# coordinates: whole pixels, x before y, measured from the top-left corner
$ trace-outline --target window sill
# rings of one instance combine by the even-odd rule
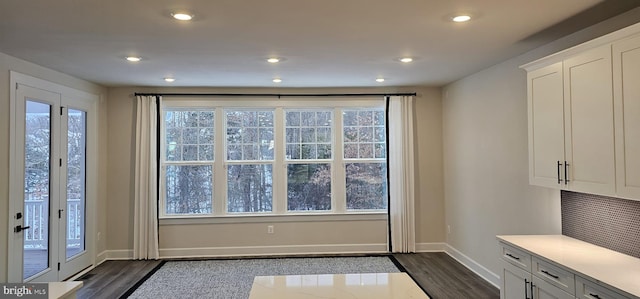
[[[244,223],[271,223],[294,222],[318,222],[341,221],[364,221],[387,220],[388,217],[387,212],[372,212],[370,213],[357,213],[335,214],[300,214],[278,215],[249,215],[215,216],[198,216],[163,218],[159,219],[159,225],[174,225],[197,224],[221,224]]]

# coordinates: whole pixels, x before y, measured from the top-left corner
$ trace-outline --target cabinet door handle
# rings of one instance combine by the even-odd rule
[[[520,258],[509,253],[507,253],[506,256],[510,257],[516,260],[520,260]]]
[[[564,164],[564,181],[565,185],[567,185],[569,181],[568,176],[568,166],[570,166],[570,164],[565,161]]]
[[[535,297],[534,292],[534,288],[536,287],[534,283],[532,282],[531,281],[530,286],[531,299],[534,299]]]
[[[589,293],[590,296],[597,299],[601,299],[601,297],[597,294]]]
[[[525,281],[525,289],[524,287],[525,295],[525,299],[530,299],[528,295],[528,286],[530,283],[525,277],[524,283]]]
[[[556,279],[559,279],[559,276],[553,274],[545,270],[541,270],[540,272],[546,274],[548,276],[552,277]]]
[[[562,181],[561,176],[561,168],[562,164],[558,159],[557,164],[557,172],[558,184],[561,184]]]

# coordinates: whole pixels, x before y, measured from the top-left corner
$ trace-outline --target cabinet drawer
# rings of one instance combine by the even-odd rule
[[[571,294],[575,294],[575,275],[572,273],[550,263],[534,257],[532,261],[532,265],[533,269],[532,273],[538,277],[558,287],[564,291]]]
[[[502,259],[508,262],[529,272],[531,272],[531,255],[523,251],[501,242],[500,244],[501,248],[501,255]]]
[[[583,278],[579,276],[576,276],[576,298],[581,299],[630,299],[598,284]]]
[[[574,295],[566,292],[566,291],[553,285],[538,277],[533,276],[532,283],[534,286],[532,289],[531,298],[543,299],[575,299]]]

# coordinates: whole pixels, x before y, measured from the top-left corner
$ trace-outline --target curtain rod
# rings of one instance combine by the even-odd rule
[[[336,94],[251,94],[229,93],[134,93],[134,96],[155,96],[178,97],[221,97],[225,96],[230,97],[275,97],[279,98],[284,97],[335,97],[339,96],[344,97],[353,97],[376,96],[415,96],[418,94],[414,93],[358,93]]]

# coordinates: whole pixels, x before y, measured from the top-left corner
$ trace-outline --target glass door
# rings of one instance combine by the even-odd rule
[[[63,102],[62,113],[62,131],[67,133],[62,135],[62,152],[66,154],[66,158],[62,162],[62,176],[63,196],[60,209],[60,241],[60,275],[62,279],[70,276],[89,266],[91,262],[87,251],[86,240],[87,161],[87,107],[83,107],[81,102],[72,102],[68,100]]]
[[[54,113],[59,106],[60,98],[58,94],[25,86],[20,88],[18,94],[22,100],[19,106],[24,109],[21,114],[19,144],[24,145],[20,150],[21,161],[23,165],[21,173],[23,191],[20,199],[22,208],[14,217],[19,222],[13,227],[14,237],[20,239],[22,267],[21,281],[57,281],[57,240],[58,228],[52,224],[52,217],[58,208],[59,198],[59,179],[58,170],[55,159],[58,155],[55,139],[59,138],[58,128],[60,122]]]
[[[9,282],[46,282],[63,280],[90,266],[92,261],[87,248],[87,178],[88,149],[93,148],[88,145],[88,119],[91,106],[89,102],[67,98],[63,98],[61,94],[24,85],[17,84],[15,104],[15,142],[14,153],[15,161],[12,171],[14,175],[11,205],[13,235],[9,255]]]

